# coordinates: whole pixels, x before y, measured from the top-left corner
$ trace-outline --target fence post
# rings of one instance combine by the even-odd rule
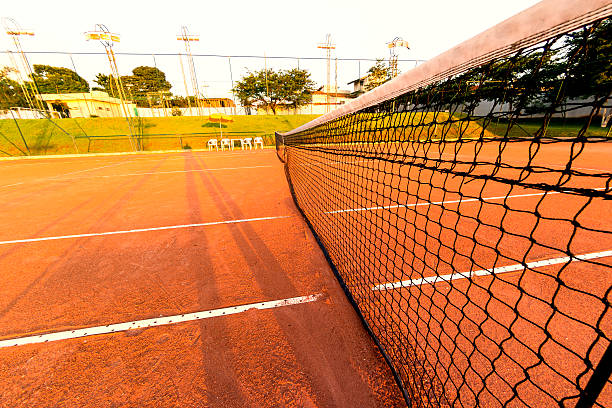
[[[31,153],[23,134],[16,119],[12,110],[10,108],[9,110],[10,112],[20,135],[27,151],[27,155],[31,155]]]

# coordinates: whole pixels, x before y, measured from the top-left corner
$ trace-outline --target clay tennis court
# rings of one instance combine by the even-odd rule
[[[404,402],[389,369],[346,298],[318,246],[290,196],[282,166],[272,150],[250,152],[200,152],[52,158],[0,162],[0,192],[3,211],[0,215],[0,378],[0,406],[208,406],[231,407],[254,406],[402,406]]]
[[[0,403],[5,406],[194,406],[499,407],[607,407],[612,405],[612,294],[611,145],[612,96],[609,37],[612,32],[611,0],[546,0],[381,84],[317,118],[275,136],[277,151],[194,152],[49,158],[0,162],[0,226],[0,381]],[[144,140],[145,122],[139,121],[137,140]],[[259,106],[269,107],[269,94]]]

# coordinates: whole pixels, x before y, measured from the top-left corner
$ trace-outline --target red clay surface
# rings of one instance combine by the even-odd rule
[[[273,151],[232,153],[198,152],[100,157],[60,158],[0,162],[0,226],[0,241],[4,241],[264,217],[291,216],[285,218],[220,225],[21,243],[0,243],[0,340],[74,329],[322,293],[324,298],[315,302],[151,328],[46,343],[0,348],[0,407],[145,406],[241,407],[290,406],[384,407],[405,405],[391,373],[352,309],[289,194],[282,167]]]
[[[556,406],[566,396],[565,406],[574,406],[579,385],[583,389],[593,371],[587,363],[597,365],[612,336],[612,316],[609,307],[612,278],[612,257],[568,264],[559,264],[528,270],[373,292],[375,285],[564,257],[568,251],[575,255],[612,250],[612,208],[609,199],[568,194],[543,194],[542,190],[525,186],[512,186],[505,181],[518,180],[527,184],[558,184],[564,187],[608,189],[612,143],[587,143],[571,166],[571,177],[546,169],[563,170],[570,155],[578,155],[567,142],[540,146],[537,155],[526,142],[505,145],[500,158],[504,166],[495,170],[493,165],[500,154],[499,144],[414,144],[430,150],[412,151],[410,144],[385,146],[342,145],[344,154],[353,148],[356,154],[342,156],[289,148],[290,175],[301,205],[362,308],[366,318],[384,344],[412,394],[430,402],[423,406],[540,407]],[[376,149],[371,153],[397,162],[360,158],[360,149]],[[604,406],[612,404],[612,387],[606,387],[598,402]],[[493,174],[501,179],[484,182],[472,176]],[[449,170],[450,174],[421,167],[417,164]],[[471,169],[477,147],[477,165]],[[462,163],[448,164],[456,156]],[[523,172],[529,163],[537,168]],[[471,176],[456,175],[463,170]],[[483,201],[473,200],[480,197],[492,199]]]

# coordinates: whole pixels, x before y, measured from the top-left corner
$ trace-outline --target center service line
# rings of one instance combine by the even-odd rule
[[[318,293],[313,295],[303,296],[271,301],[255,303],[178,315],[133,321],[85,328],[25,337],[15,338],[0,341],[0,348],[30,344],[78,338],[81,337],[112,333],[142,328],[173,324],[234,314],[242,313],[252,309],[262,310],[306,303],[316,301],[322,297],[324,293]]]

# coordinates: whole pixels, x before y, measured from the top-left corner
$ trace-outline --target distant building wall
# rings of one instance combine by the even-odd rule
[[[109,96],[106,92],[98,91],[94,91],[87,93],[40,94],[39,98],[48,106],[46,107],[51,111],[61,112],[62,116],[67,116],[75,118],[92,117],[125,117],[125,110],[128,110],[128,115],[134,115],[136,105],[132,102],[126,101],[122,107],[120,99]]]
[[[202,105],[203,107],[222,108],[231,108],[236,107],[235,102],[228,98],[204,98],[206,99],[202,99]]]
[[[242,107],[204,107],[199,110],[194,107],[189,108],[177,108],[181,111],[181,116],[208,116],[215,113],[219,113],[227,115],[246,115],[245,109]],[[173,116],[172,114],[173,108],[145,108],[137,107],[138,117],[164,117]],[[254,109],[250,112],[254,113]]]
[[[294,114],[312,114],[321,115],[331,111],[353,99],[350,95],[350,91],[345,91],[341,90],[329,92],[325,92],[324,87],[312,93],[312,99],[310,103],[297,109],[283,106],[276,107],[277,114],[285,115]],[[271,109],[264,107],[257,107],[258,114],[272,114]]]
[[[0,119],[43,119],[47,117],[48,112],[35,109],[19,107],[15,107],[8,110],[0,110]],[[54,118],[58,118],[61,116],[57,113],[51,111],[51,116]]]
[[[353,85],[353,91],[351,94],[352,97],[356,97],[366,92],[366,88],[370,81],[369,80],[369,75],[366,75],[366,76],[356,79],[348,83],[348,85]]]
[[[580,99],[568,100],[566,105],[563,109],[567,109],[567,111],[563,113],[554,114],[553,117],[578,118],[588,117],[591,113],[592,107],[586,106],[593,102],[593,98],[586,99]],[[493,101],[483,101],[474,109],[474,116],[487,116],[493,109],[493,113],[498,112],[507,112],[511,109],[510,105],[506,103],[501,105],[495,106]],[[545,116],[541,113],[529,116],[525,116],[535,118]],[[610,107],[612,104],[612,99],[608,99],[605,105]],[[578,106],[584,103],[584,107]],[[603,112],[599,113],[601,117]]]

